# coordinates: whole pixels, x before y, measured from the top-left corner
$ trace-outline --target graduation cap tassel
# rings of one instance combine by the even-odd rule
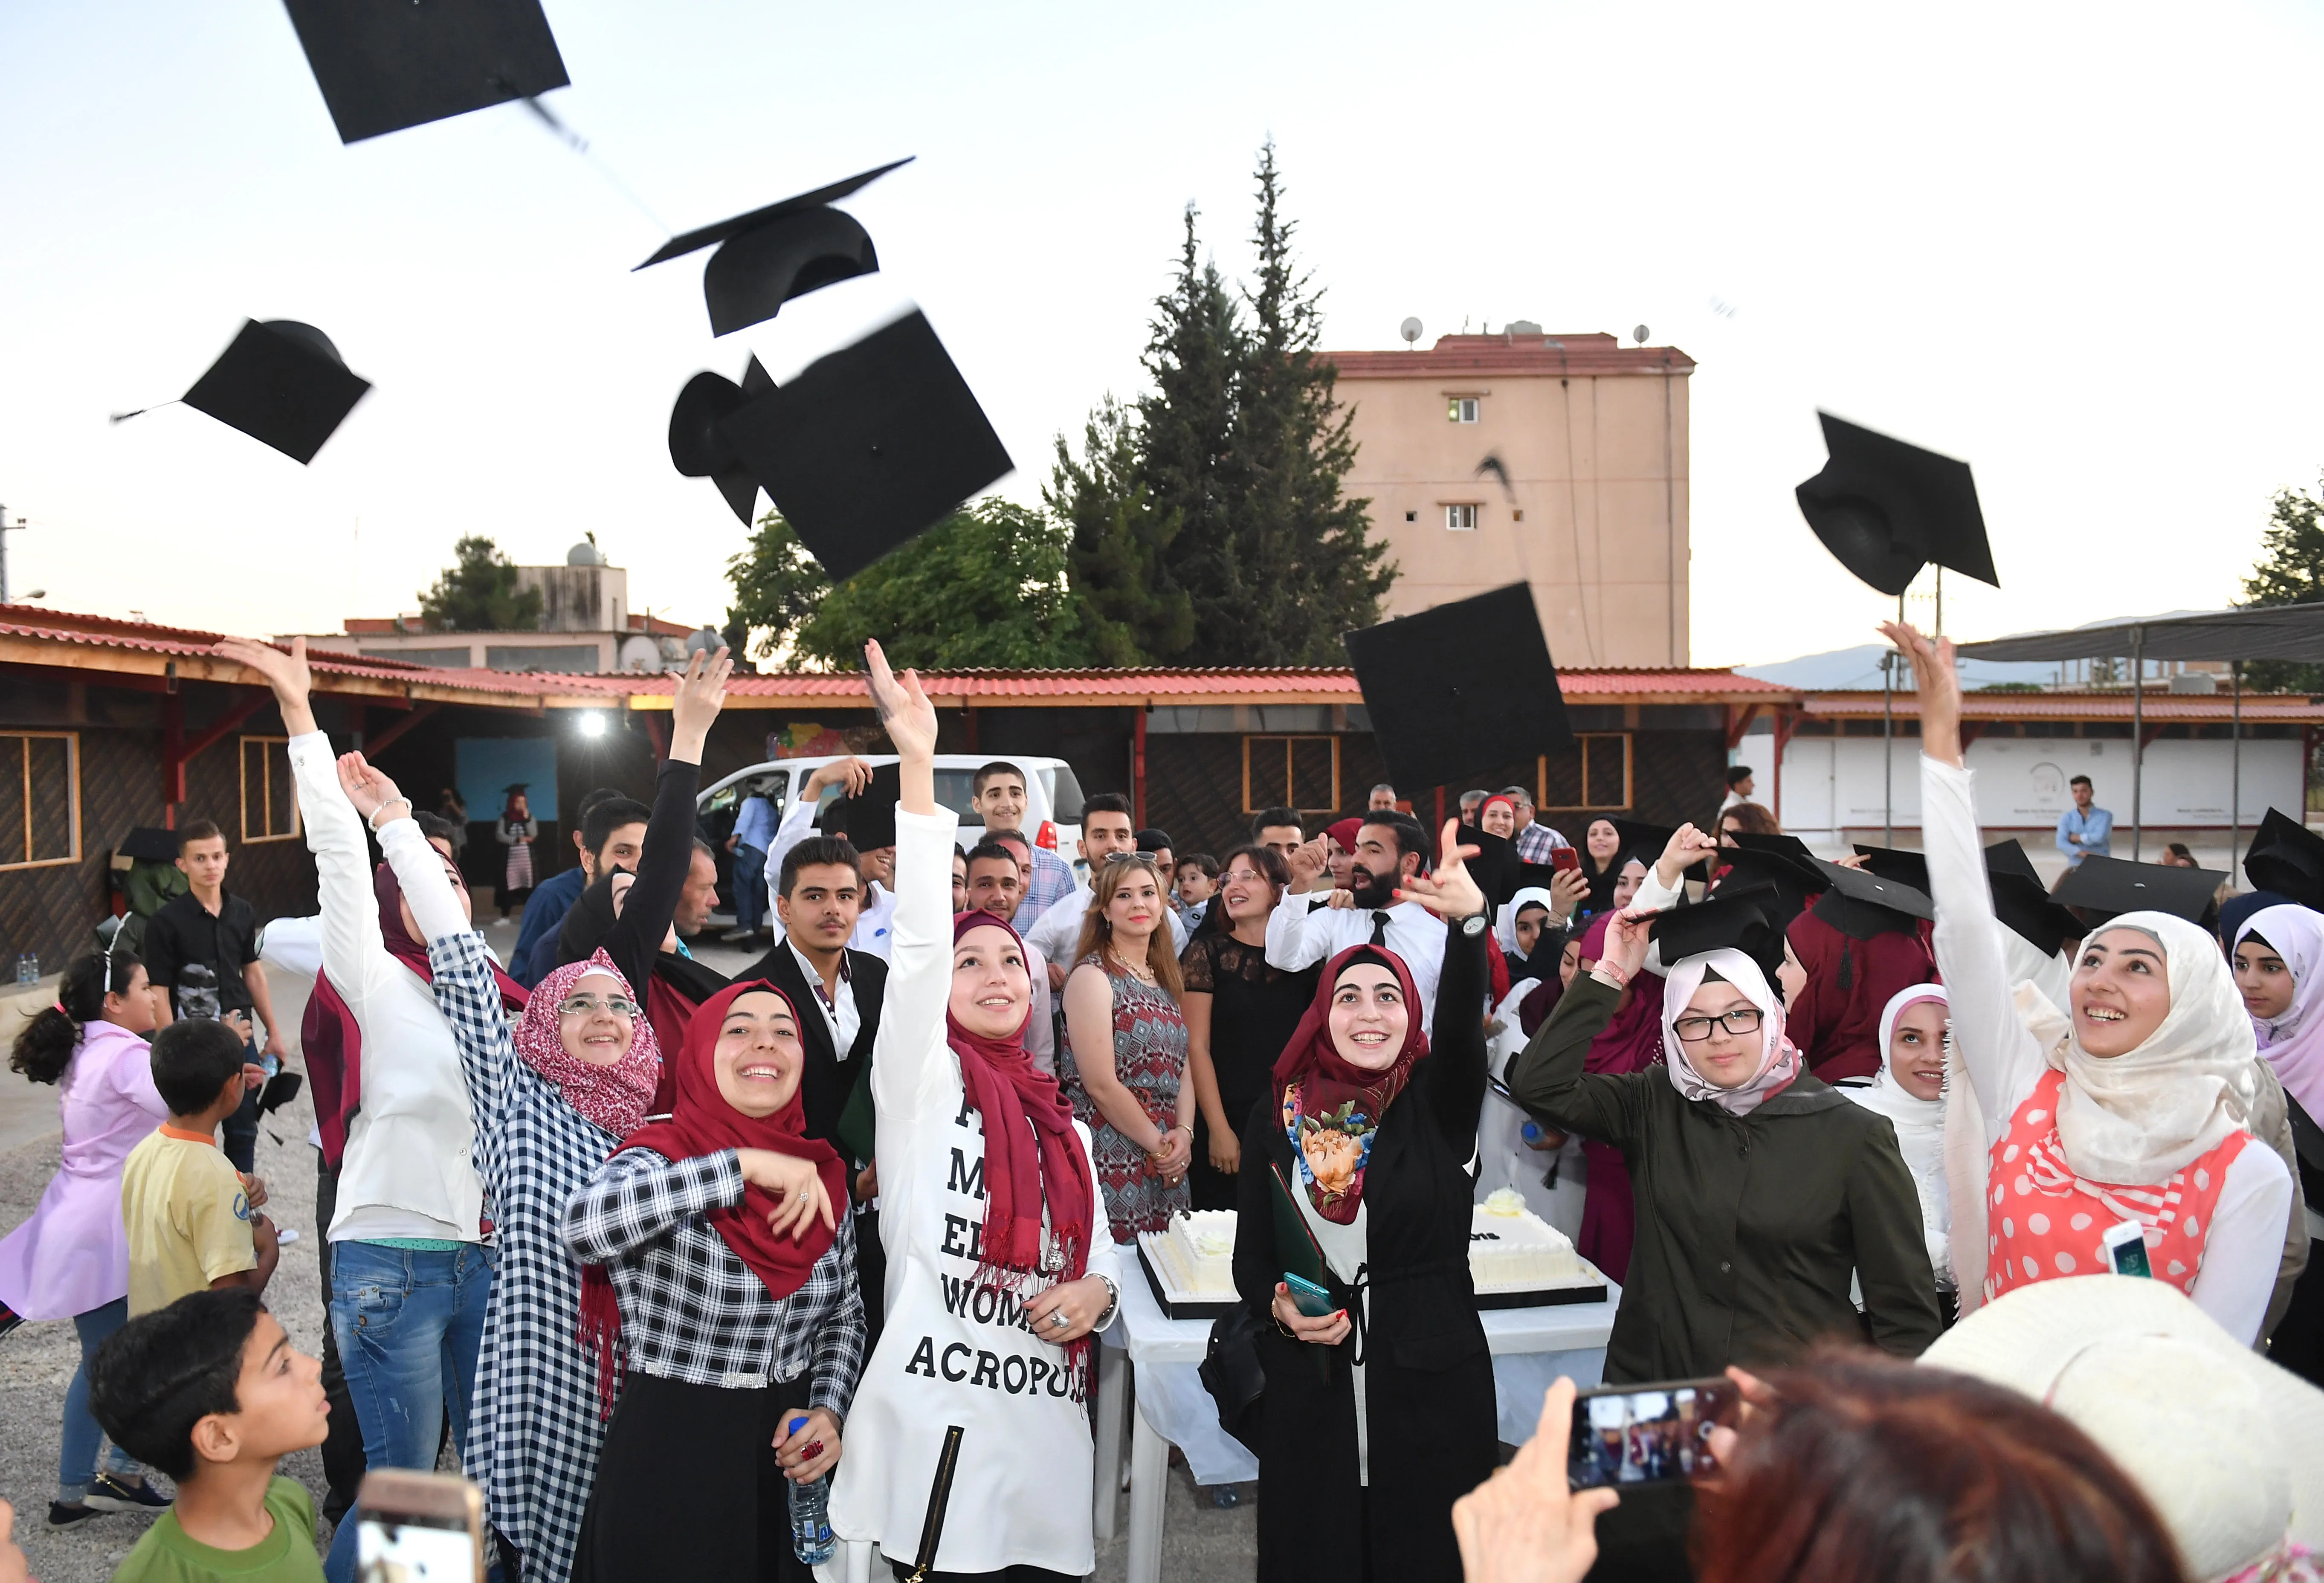
[[[668,233],[670,227],[601,159],[593,153],[590,143],[569,127],[537,97],[525,96],[520,101],[550,134],[576,154],[604,182],[660,232]]]

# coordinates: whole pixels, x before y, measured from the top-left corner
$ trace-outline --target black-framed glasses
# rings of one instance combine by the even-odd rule
[[[634,1002],[620,996],[601,997],[591,994],[576,994],[567,997],[558,1006],[559,1015],[578,1016],[592,1016],[607,1011],[615,1017],[633,1018],[639,1009]]]
[[[1755,1007],[1742,1007],[1716,1017],[1696,1015],[1683,1016],[1674,1020],[1673,1027],[1679,1039],[1685,1043],[1702,1042],[1711,1038],[1714,1024],[1733,1037],[1757,1031],[1764,1018],[1761,1010]]]

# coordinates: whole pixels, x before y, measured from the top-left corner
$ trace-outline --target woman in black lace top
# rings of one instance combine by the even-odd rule
[[[1287,972],[1265,962],[1266,922],[1291,878],[1284,859],[1270,848],[1248,844],[1228,854],[1204,926],[1194,932],[1180,959],[1185,982],[1180,1006],[1189,1034],[1189,1073],[1195,1087],[1198,1112],[1190,1183],[1194,1209],[1234,1210],[1240,1135],[1253,1108],[1268,1097],[1271,1069],[1314,998],[1320,966]]]

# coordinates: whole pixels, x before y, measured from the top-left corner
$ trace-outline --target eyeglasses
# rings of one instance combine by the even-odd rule
[[[1739,1035],[1757,1031],[1762,1025],[1762,1013],[1757,1008],[1747,1007],[1734,1009],[1716,1017],[1698,1015],[1678,1017],[1672,1026],[1682,1042],[1702,1042],[1711,1037],[1715,1024],[1730,1035]]]
[[[639,1009],[633,1001],[619,996],[604,997],[589,994],[576,994],[567,998],[558,1005],[559,1014],[565,1016],[594,1016],[604,1011],[619,1018],[633,1018]]]

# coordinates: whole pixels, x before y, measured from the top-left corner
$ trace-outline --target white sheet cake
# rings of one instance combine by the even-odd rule
[[[1478,1292],[1534,1290],[1550,1286],[1578,1284],[1596,1279],[1566,1236],[1526,1208],[1521,1193],[1504,1187],[1472,1209],[1470,1256],[1473,1282]]]
[[[1184,1211],[1173,1218],[1165,1232],[1153,1241],[1166,1280],[1177,1291],[1196,1297],[1232,1297],[1235,1293],[1231,1266],[1237,1214],[1232,1210]]]

